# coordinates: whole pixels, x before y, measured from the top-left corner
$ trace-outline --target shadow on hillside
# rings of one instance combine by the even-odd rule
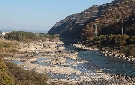
[[[79,38],[67,37],[60,37],[60,40],[66,45],[74,44],[80,42],[80,39]]]

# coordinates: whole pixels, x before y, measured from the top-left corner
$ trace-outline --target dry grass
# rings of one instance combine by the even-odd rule
[[[0,43],[5,43],[11,46],[8,47],[10,48],[4,48],[4,47],[0,49],[0,53],[5,53],[14,52],[18,52],[17,48],[19,47],[19,42],[15,41],[8,40],[2,39],[0,39]]]
[[[0,41],[0,42],[4,42],[8,43],[12,41],[8,40],[6,40],[1,38]]]

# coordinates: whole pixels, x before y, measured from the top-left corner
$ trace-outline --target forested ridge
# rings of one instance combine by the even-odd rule
[[[68,15],[65,19],[58,21],[60,22],[56,22],[56,23],[48,32],[48,34],[60,34],[62,38],[66,38],[71,39],[71,38],[73,39],[80,38],[81,32],[82,32],[82,28],[84,28],[88,23],[94,19],[98,12],[98,6],[96,5],[93,6],[87,9],[80,13],[73,14],[69,16]]]
[[[134,51],[135,49],[130,47],[134,47],[135,43],[135,0],[115,0],[110,3],[106,3],[102,5],[94,5],[80,13],[70,15],[63,20],[60,20],[62,21],[56,23],[48,33],[51,34],[60,34],[61,37],[69,39],[71,41],[77,39],[76,43],[79,41],[88,46],[95,46],[100,48],[104,47],[108,47],[111,49],[115,49],[119,50],[127,55],[135,56]],[[97,26],[97,31],[95,35],[95,29]],[[131,52],[130,53],[128,49],[130,49]]]
[[[93,21],[86,25],[85,29],[84,27],[83,29],[81,37],[83,43],[92,46],[94,45],[101,48],[105,47],[109,47],[111,49],[115,49],[119,50],[127,56],[135,56],[135,37],[135,1],[133,0],[116,0],[109,4],[109,5],[107,9],[102,11],[104,11],[104,12],[103,16],[99,17],[98,17]],[[95,28],[94,24],[97,24],[97,37],[95,33]]]
[[[121,34],[122,32],[122,26],[123,28],[123,33],[126,34],[131,35],[129,36],[134,36],[135,34],[134,30],[135,20],[135,1],[131,0],[116,0],[109,4],[109,5],[106,10],[101,10],[104,11],[102,16],[99,16],[94,20],[88,24],[86,26],[83,30],[82,35],[82,37],[87,38],[87,39],[91,37],[91,39],[94,34],[94,23],[96,23],[98,27],[98,35],[104,35],[117,34]],[[104,5],[102,5],[100,6],[103,7]],[[105,7],[106,5],[105,3]]]
[[[77,38],[79,39],[83,37],[85,38],[94,35],[92,34],[94,31],[94,23],[97,23],[98,27],[98,35],[103,34],[117,34],[121,33],[121,27],[123,22],[124,33],[130,34],[132,35],[133,26],[135,17],[134,12],[135,5],[134,7],[135,0],[115,0],[110,3],[108,3],[101,5],[94,5],[91,7],[90,7],[82,12],[81,13],[73,14],[58,22],[47,32],[50,34],[60,34],[62,38]],[[69,34],[68,35],[68,36],[65,35]]]

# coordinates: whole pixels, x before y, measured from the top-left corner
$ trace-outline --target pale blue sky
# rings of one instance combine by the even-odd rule
[[[93,5],[100,5],[105,3],[109,3],[114,0],[0,0],[0,30],[3,29],[7,29],[24,30],[32,30],[47,31],[57,22],[63,19],[67,16],[72,14],[81,12],[86,9],[92,6]]]

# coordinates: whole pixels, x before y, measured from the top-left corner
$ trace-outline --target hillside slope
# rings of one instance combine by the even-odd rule
[[[98,35],[102,35],[117,34],[121,34],[121,33],[130,35],[131,36],[135,35],[135,27],[134,29],[135,23],[135,1],[133,0],[116,0],[118,1],[114,1],[111,3],[110,4],[106,10],[104,10],[104,16],[102,17],[98,17],[93,21],[88,24],[87,25],[83,30],[82,34],[81,36],[83,40],[91,40],[94,35],[95,28],[94,28],[93,24],[96,23],[98,28],[97,31],[98,29]],[[123,27],[123,31],[122,33],[122,29]]]
[[[93,38],[95,30],[95,22],[97,25],[98,35],[102,35],[117,34],[121,34],[122,32],[122,26],[124,35],[125,33],[129,35],[135,35],[135,27],[134,29],[135,23],[135,0],[115,0],[110,3],[107,3],[102,5],[96,6],[98,5],[93,5],[93,6],[87,9],[80,13],[69,15],[71,16],[68,16],[64,19],[56,23],[48,32],[48,34],[60,34],[62,38],[70,39],[75,40],[75,39],[85,41],[91,40]]]
[[[76,39],[74,38],[79,38],[81,34],[82,30],[82,28],[83,28],[90,22],[95,19],[95,18],[98,14],[98,6],[96,5],[93,6],[87,9],[80,13],[74,14],[71,15],[66,17],[66,18],[56,23],[48,32],[48,34],[62,34],[60,35],[64,38],[72,38]]]

